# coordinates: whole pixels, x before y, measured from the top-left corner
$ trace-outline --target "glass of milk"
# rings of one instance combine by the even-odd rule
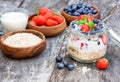
[[[3,12],[0,19],[1,20],[1,24],[4,29],[8,32],[16,31],[21,30],[22,30],[26,29],[28,18],[28,14],[29,16],[28,10],[23,8],[17,8],[13,7],[15,8],[11,8],[7,7],[10,8],[5,10],[7,11],[3,11]]]

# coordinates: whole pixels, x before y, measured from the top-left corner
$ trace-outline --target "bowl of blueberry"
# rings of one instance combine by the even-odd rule
[[[94,17],[92,18],[96,18],[99,19],[100,17],[100,11],[98,7],[94,6],[90,6],[85,3],[80,3],[76,4],[78,3],[74,4],[76,3],[72,4],[68,6],[67,6],[63,9],[61,13],[66,19],[68,23],[68,24],[72,21],[76,19],[77,19],[78,16],[83,15],[90,15]]]
[[[70,37],[68,39],[67,45],[67,49],[69,53],[70,56],[77,61],[87,63],[95,62],[98,59],[102,57],[106,54],[107,48],[106,30],[105,26],[101,22],[99,19],[96,19],[89,15],[80,15],[78,18],[70,23],[69,31]]]

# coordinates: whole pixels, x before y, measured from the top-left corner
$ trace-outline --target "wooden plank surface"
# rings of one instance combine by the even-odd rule
[[[24,60],[16,60],[8,58],[3,55],[1,51],[0,52],[0,82],[119,82],[120,78],[119,75],[120,71],[119,67],[120,57],[120,48],[119,48],[114,44],[110,38],[108,38],[109,42],[108,43],[108,51],[106,55],[106,57],[110,59],[110,64],[108,69],[106,70],[99,70],[95,67],[95,63],[91,64],[85,64],[74,61],[70,58],[66,49],[66,46],[68,35],[67,33],[68,29],[67,27],[64,32],[59,35],[55,37],[47,38],[47,46],[45,50],[37,56],[33,58]],[[60,9],[61,11],[63,7],[69,4],[71,4],[72,1],[78,2],[79,0],[33,0],[0,0],[0,4],[5,7],[8,5],[6,4],[12,5],[16,7],[22,7],[27,9],[30,11],[30,15],[34,13],[35,13],[37,7],[41,7],[44,6],[54,10],[59,13],[60,13]],[[92,4],[99,7],[101,10],[101,18],[102,18],[106,17],[109,12],[115,4],[117,0],[80,0],[81,1],[85,1],[86,3],[91,5]],[[63,56],[65,60],[75,65],[75,69],[72,71],[68,71],[67,69],[59,70],[56,67],[56,63],[54,58],[58,55],[59,55]],[[119,20],[120,14],[119,16],[120,10],[120,5],[117,10],[113,15],[113,16],[108,19],[105,23],[108,27],[113,27],[118,30],[119,28],[120,30],[120,22],[119,24],[120,18]],[[1,8],[0,7],[1,11],[0,12],[1,12],[5,9]],[[1,25],[0,27],[1,29]]]
[[[79,63],[75,61],[70,58],[66,49],[67,48],[60,50],[61,54],[60,54],[63,58],[64,56],[64,60],[68,61],[73,64],[75,65],[75,69],[72,71],[68,71],[67,69],[59,70],[57,68],[55,64],[55,67],[50,79],[50,82],[119,82],[120,79],[119,74],[120,70],[119,68],[120,56],[119,52],[120,54],[120,48],[117,47],[112,41],[110,37],[108,37],[108,49],[105,57],[106,57],[110,60],[110,64],[107,70],[98,70],[95,65],[95,63],[91,64],[87,64]],[[101,9],[101,19],[106,17],[110,10],[114,7],[116,2],[115,1],[115,0],[108,1],[104,0],[100,1],[102,0],[84,0],[89,4],[93,4],[97,6]],[[119,17],[120,15],[119,16],[120,9],[119,11],[120,7],[119,5],[117,10],[113,15],[113,16],[108,19],[105,23],[108,27],[111,27],[115,29],[120,30],[120,26],[118,22],[120,21]],[[67,43],[67,38],[66,38],[63,43]],[[63,44],[62,47],[65,47],[66,45],[67,44]],[[119,32],[118,30],[117,34]]]
[[[12,82],[48,82],[51,74],[52,74],[52,73],[55,63],[54,59],[58,54],[62,43],[65,35],[66,35],[66,31],[64,31],[64,32],[57,36],[49,38],[47,38],[47,46],[45,50],[41,53],[40,52],[39,56],[29,59],[25,60],[15,60],[5,57],[0,51],[0,62],[3,62],[0,65],[0,80],[1,80],[0,82],[9,82],[7,81]],[[41,0],[39,2],[37,1],[29,0],[25,0],[24,3],[20,3],[21,7],[28,9],[30,11],[30,15],[31,14],[35,13],[36,10],[34,10],[38,7],[45,6],[50,8],[54,8],[54,5],[56,5],[60,3],[61,2],[57,0],[57,1],[52,0],[53,3],[52,4],[49,0],[45,0],[41,1]],[[68,3],[66,3],[66,2],[62,4],[63,6]],[[46,6],[46,2],[49,2],[48,6],[47,4]]]

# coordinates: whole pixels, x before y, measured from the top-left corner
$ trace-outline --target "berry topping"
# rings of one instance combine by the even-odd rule
[[[107,68],[109,64],[107,59],[105,58],[100,58],[102,59],[98,59],[98,61],[96,63],[97,68],[100,69],[106,69]]]
[[[63,58],[61,56],[57,56],[56,58],[56,62],[62,62]]]
[[[81,30],[84,32],[89,32],[90,31],[90,27],[86,24],[84,24],[81,26]]]

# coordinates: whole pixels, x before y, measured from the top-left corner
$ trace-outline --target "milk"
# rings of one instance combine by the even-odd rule
[[[5,28],[7,31],[8,32],[20,30],[22,30],[26,29],[27,22],[28,20],[28,16],[26,14],[19,12],[8,12],[10,13],[6,13],[2,15],[1,19],[1,23],[4,29]]]

